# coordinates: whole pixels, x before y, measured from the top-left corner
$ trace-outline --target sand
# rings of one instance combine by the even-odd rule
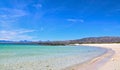
[[[0,68],[3,68],[1,69],[0,70],[60,70],[62,69],[58,67],[63,67],[63,70],[120,70],[120,44],[83,44],[81,45],[87,46],[91,46],[105,48],[109,50],[104,54],[98,57],[82,63],[83,64],[79,64],[79,62],[81,59],[81,57],[76,56],[76,57],[71,56],[58,59],[54,59],[54,58],[49,61],[43,61],[45,62],[39,61],[32,61],[28,63],[27,61],[27,63],[25,62],[26,63],[11,64],[11,66],[9,65],[5,65],[1,67]],[[57,65],[53,63],[58,63]],[[62,61],[63,62],[58,62],[58,61]],[[74,65],[75,66],[70,66],[70,65]],[[75,63],[78,62],[78,64]],[[77,57],[77,61],[76,59]],[[44,65],[46,66],[43,66]],[[61,65],[63,66],[60,66]]]
[[[108,56],[106,56],[105,55],[105,54],[95,59],[94,59],[89,62],[87,62],[89,63],[84,66],[86,67],[79,65],[81,66],[76,66],[79,67],[73,70],[120,70],[120,44],[83,44],[81,45],[89,46],[93,46],[97,47],[98,46],[104,48],[111,49],[112,53],[113,51],[114,53],[115,54],[111,53],[110,51],[107,53],[106,54],[108,55]],[[109,57],[110,58],[106,60],[108,60],[109,61],[107,61],[103,63],[100,62],[103,60],[105,60],[106,57],[107,59],[110,55],[108,53],[112,54],[111,57]],[[96,61],[99,66],[97,68]],[[83,68],[90,68],[88,69],[81,69]],[[102,64],[100,65],[98,64],[100,63]]]

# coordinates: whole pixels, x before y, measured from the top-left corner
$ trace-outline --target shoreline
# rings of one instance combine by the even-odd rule
[[[83,45],[82,46],[98,47],[107,49],[108,51],[104,54],[95,58],[93,58],[93,59],[88,61],[81,64],[77,64],[66,68],[63,70],[107,70],[105,69],[112,70],[120,70],[120,44],[82,44],[79,46]]]
[[[8,65],[5,64],[0,66],[2,69],[3,70],[11,70],[9,69],[15,70],[26,69],[33,70],[37,70],[41,69],[46,70],[107,70],[105,69],[112,70],[120,70],[120,44],[82,44],[79,46],[78,47],[82,46],[91,47],[93,47],[102,48],[106,50],[105,52],[104,52],[100,55],[99,55],[87,60],[80,63],[81,60],[83,59],[85,58],[83,58],[81,59],[81,55],[80,54],[77,55],[80,55],[79,57],[77,56],[72,56],[60,58],[52,58],[48,60],[42,61],[43,60],[39,60],[39,57],[36,61],[36,57],[35,59],[34,57],[35,61],[33,60],[34,61],[29,60],[31,61],[27,60],[29,61],[18,63],[20,62]],[[99,50],[98,52],[100,52]],[[2,66],[4,67],[1,67]]]
[[[110,49],[108,49],[107,52],[106,52],[103,54],[97,57],[82,63],[71,66],[64,69],[62,70],[96,70],[100,67],[111,58],[114,53],[115,52]]]
[[[24,70],[22,69],[27,70],[61,70],[67,67],[77,64],[82,63],[91,59],[93,59],[93,58],[103,54],[106,53],[106,50],[101,48],[96,48],[86,47],[80,46],[82,47],[76,46],[71,46],[71,48],[69,45],[68,47],[64,46],[65,47],[59,47],[57,52],[59,53],[55,54],[55,57],[52,53],[52,55],[49,55],[49,57],[43,56],[38,56],[40,55],[35,56],[31,56],[29,57],[25,55],[25,57],[18,57],[14,56],[17,58],[9,58],[11,59],[7,58],[0,61],[2,61],[0,64],[0,69],[3,70]],[[25,50],[26,45],[22,47],[24,47],[24,49],[20,52],[23,52],[22,55],[24,52],[24,51],[28,52],[27,50]],[[38,48],[37,48],[34,46],[35,48],[35,50],[32,47],[32,51],[35,52],[34,51],[38,51],[36,49],[40,49]],[[18,47],[18,50],[17,50],[15,46],[15,50],[16,50],[15,53],[20,49]],[[53,50],[54,48],[51,48],[53,52]],[[29,52],[33,53],[32,52],[30,50]],[[14,48],[14,47],[10,48],[13,49]],[[75,53],[74,55],[74,51],[76,51]],[[56,48],[58,47],[56,47],[55,50],[57,50]],[[99,51],[100,49],[102,52]],[[20,47],[22,45],[18,46]],[[61,53],[60,52],[60,51],[58,51],[61,50]],[[8,46],[9,47],[12,45]],[[83,52],[82,54],[80,53]],[[49,46],[48,48],[50,48]],[[69,46],[70,48],[69,50]],[[27,47],[26,49],[28,49]],[[29,49],[31,49],[30,47]],[[85,50],[86,48],[86,52]],[[97,51],[95,50],[99,50]],[[20,54],[22,53],[18,53]],[[50,57],[51,56],[53,57]]]

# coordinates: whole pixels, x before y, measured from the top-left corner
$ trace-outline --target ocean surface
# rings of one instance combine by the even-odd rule
[[[93,47],[77,46],[49,46],[33,45],[25,45],[9,44],[0,44],[0,69],[3,70],[22,70],[26,69],[25,70],[30,68],[32,70],[41,70],[39,69],[43,70],[47,70],[48,68],[46,67],[48,67],[52,70],[60,70],[66,67],[71,66],[75,64],[81,63],[87,61],[103,54],[107,51],[106,49]],[[30,67],[30,62],[33,65],[31,66]]]

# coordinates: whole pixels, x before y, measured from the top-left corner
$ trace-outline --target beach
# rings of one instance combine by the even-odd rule
[[[78,64],[80,64],[88,61],[99,56],[105,54],[107,50],[103,48],[94,47],[84,46],[69,46],[71,45],[65,46],[49,46],[33,45],[27,45],[11,44],[0,44],[0,70],[63,70],[68,67]]]
[[[1,57],[0,69],[3,70],[107,70],[120,70],[120,44],[82,44],[78,46],[69,47],[71,46],[63,46],[51,47],[35,45],[31,46],[32,45],[11,45],[10,47],[14,46],[12,47],[14,48],[10,48],[4,49],[6,48],[0,48],[2,49],[0,50],[5,52],[2,54],[3,52],[1,52]],[[24,46],[24,48],[20,47],[17,46]],[[45,53],[45,52],[49,52],[50,53]],[[44,51],[44,55],[43,53]],[[2,56],[4,55],[4,57]],[[17,47],[14,47],[15,46]],[[50,49],[47,49],[48,48]],[[15,49],[17,50],[14,50]],[[39,52],[40,51],[42,52]]]
[[[96,47],[107,48],[109,51],[105,54],[100,56],[85,63],[76,65],[68,68],[68,69],[65,70],[120,70],[120,44],[83,44],[81,45],[88,46],[92,46]]]

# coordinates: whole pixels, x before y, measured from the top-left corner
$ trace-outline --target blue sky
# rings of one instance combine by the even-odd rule
[[[62,40],[79,39],[85,37],[104,36],[120,36],[120,0],[1,0],[0,5],[0,40]]]

